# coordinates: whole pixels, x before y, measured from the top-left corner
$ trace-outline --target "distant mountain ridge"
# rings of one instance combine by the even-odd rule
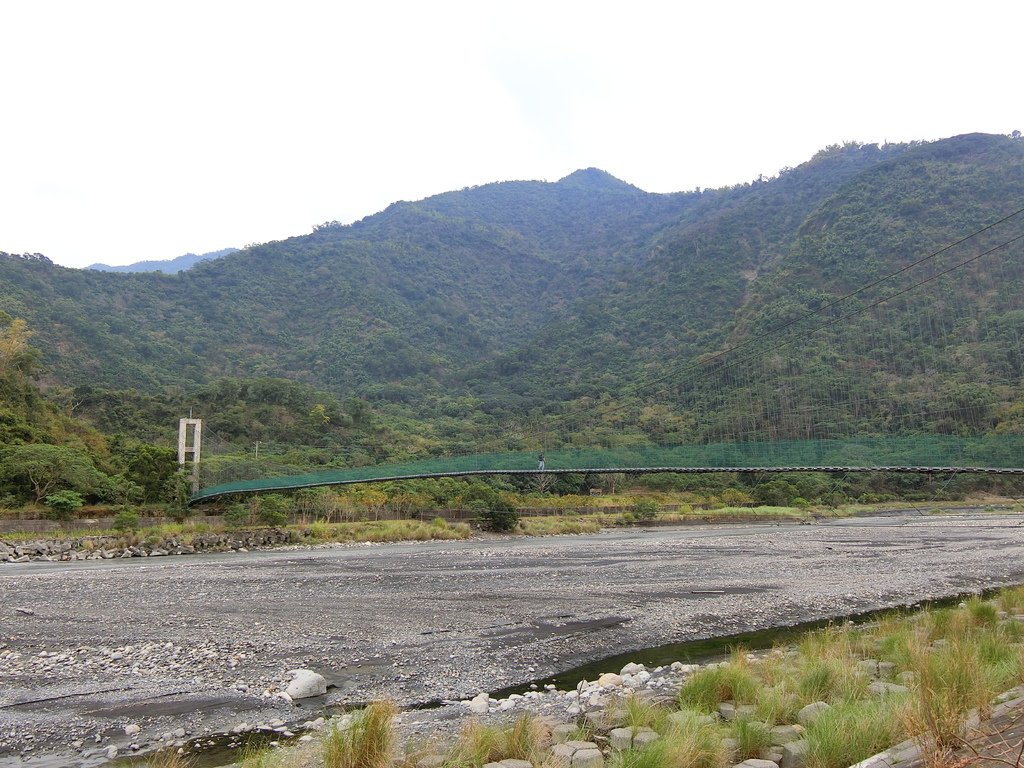
[[[149,260],[136,262],[126,265],[112,266],[101,263],[90,264],[86,269],[109,272],[128,273],[153,272],[161,272],[167,274],[175,274],[189,269],[196,264],[204,261],[216,259],[237,252],[238,248],[227,248],[201,254],[188,253],[172,259],[164,260]]]

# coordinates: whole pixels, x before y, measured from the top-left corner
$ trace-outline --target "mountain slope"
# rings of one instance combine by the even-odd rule
[[[167,274],[175,274],[189,269],[196,264],[204,261],[218,258],[236,252],[237,248],[227,248],[202,254],[189,253],[172,259],[164,260],[151,260],[135,262],[127,265],[113,266],[100,263],[91,264],[86,269],[109,272],[131,273],[144,272],[161,272]]]
[[[209,382],[220,377],[285,377],[343,396],[357,393],[389,409],[389,418],[424,432],[433,444],[500,447],[531,431],[548,430],[547,445],[566,440],[676,440],[830,436],[860,433],[1009,429],[1020,387],[1024,314],[1020,246],[940,280],[941,271],[969,252],[952,250],[918,270],[908,270],[896,288],[935,276],[935,291],[886,301],[878,290],[830,307],[844,294],[1024,205],[1024,141],[998,136],[970,135],[925,144],[833,147],[772,179],[720,190],[654,196],[591,168],[554,182],[506,182],[400,203],[350,226],[327,223],[308,235],[252,247],[173,276],[66,270],[37,257],[0,256],[0,309],[31,322],[53,381],[154,392],[168,386]],[[997,231],[971,245],[997,244]]]
[[[577,412],[572,429],[595,433],[595,403],[615,399],[615,422],[641,422],[644,402],[662,404],[660,416],[648,417],[647,436],[662,439],[763,439],[767,437],[824,437],[858,433],[981,430],[999,429],[1020,399],[1024,332],[1024,252],[1019,241],[963,268],[956,265],[1024,232],[1024,215],[817,315],[847,293],[891,273],[1024,206],[1024,142],[999,136],[970,135],[928,144],[899,147],[850,146],[831,149],[768,184],[755,184],[744,196],[663,231],[635,277],[571,308],[560,321],[543,329],[536,340],[474,373],[473,387],[498,415],[571,399]]]
[[[599,173],[585,172],[555,183],[513,182],[450,193],[416,203],[399,203],[352,226],[324,225],[309,235],[252,247],[174,276],[65,270],[37,257],[0,257],[0,307],[28,320],[38,331],[46,362],[61,381],[152,388],[176,382],[203,382],[222,375],[277,375],[307,380],[343,394],[373,384],[419,380],[421,387],[438,387],[441,379],[527,337],[559,306],[599,286],[604,275],[637,257],[651,232],[674,221],[694,200],[692,195],[650,195]],[[574,245],[569,259],[550,244],[552,230]]]

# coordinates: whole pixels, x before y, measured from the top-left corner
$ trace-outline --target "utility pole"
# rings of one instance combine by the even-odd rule
[[[255,450],[255,459],[258,459],[259,445],[260,447],[261,441],[257,440],[254,444]]]

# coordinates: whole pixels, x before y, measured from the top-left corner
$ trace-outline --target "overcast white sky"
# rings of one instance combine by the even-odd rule
[[[845,2],[532,2],[449,2],[218,1],[0,0],[0,251],[42,253],[62,265],[117,264],[284,238],[331,219],[350,223],[394,202],[503,179],[557,179],[580,167],[597,166],[648,191],[666,192],[744,182],[801,163],[825,145],[850,140],[877,142],[937,138],[973,131],[1005,133],[1024,128],[1021,87],[1024,4],[1018,0]]]

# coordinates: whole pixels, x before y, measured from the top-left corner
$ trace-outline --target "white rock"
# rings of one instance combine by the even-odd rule
[[[293,678],[284,691],[291,699],[309,698],[326,694],[327,690],[326,679],[321,675],[311,670],[306,669],[292,670]]]
[[[471,713],[479,715],[487,714],[489,706],[489,698],[487,693],[480,693],[468,703],[468,708]]]

